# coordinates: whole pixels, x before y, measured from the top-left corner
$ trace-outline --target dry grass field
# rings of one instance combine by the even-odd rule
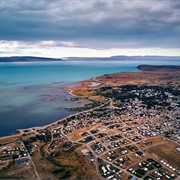
[[[0,178],[3,179],[13,179],[11,178],[16,179],[35,179],[37,178],[35,174],[33,166],[32,166],[30,162],[28,166],[23,163],[23,164],[18,165],[14,165],[14,162],[9,162],[7,166],[2,170],[0,170],[0,176],[1,174]]]
[[[7,167],[8,163],[9,162],[0,162],[0,172],[3,168]]]
[[[7,137],[0,138],[0,145],[5,145],[10,143],[13,142],[20,140],[20,137],[15,137],[11,136],[13,137],[9,137],[5,138]]]
[[[82,134],[85,132],[86,132],[92,129],[98,125],[99,124],[97,124],[87,127],[79,129],[73,132],[68,134],[68,137],[73,141],[77,141],[82,138],[83,138]]]
[[[180,72],[177,70],[171,71],[173,70],[163,69],[158,69],[160,70],[152,71],[132,72],[124,72],[112,74],[107,74],[97,77],[93,78],[93,79],[81,82],[81,85],[73,88],[72,89],[66,88],[63,89],[67,90],[71,90],[72,92],[72,94],[79,96],[87,96],[91,97],[91,96],[96,96],[96,90],[100,89],[98,88],[100,87],[104,85],[104,84],[114,86],[131,84],[132,85],[143,84],[154,85],[167,84],[167,82],[171,83],[172,85],[176,85],[177,82],[180,75]],[[96,87],[89,87],[89,83],[92,82],[97,82],[102,84]],[[96,99],[95,97],[93,98],[97,100],[99,99],[99,97]]]
[[[166,141],[166,139],[161,136],[156,136],[158,137],[152,137],[147,140],[144,140],[144,139],[141,141],[137,143],[138,147],[143,149],[146,148],[150,147],[151,145],[155,145],[156,143],[156,145],[165,143]],[[148,143],[153,143],[150,145],[148,145]]]
[[[35,165],[37,165],[36,168],[39,175],[42,180],[49,178],[52,180],[61,179],[67,179],[71,180],[80,179],[96,179],[97,175],[96,173],[95,166],[91,164],[91,162],[85,157],[87,156],[82,156],[82,153],[80,153],[81,148],[74,149],[66,151],[65,150],[64,143],[60,143],[60,145],[58,145],[58,147],[53,150],[51,150],[51,155],[47,155],[47,145],[42,144],[44,143],[39,143],[37,148],[36,149],[35,154],[32,158]]]
[[[176,148],[180,148],[180,145],[177,144],[173,142],[168,140],[164,140],[163,143],[159,144],[158,143],[153,145],[149,147],[144,151],[146,151],[150,154],[154,155],[159,157],[159,159],[164,160],[172,166],[177,169],[180,170],[180,154],[176,149]]]
[[[69,138],[73,141],[77,141],[83,138],[85,138],[81,135],[85,132],[87,132],[87,129],[85,128],[81,128],[83,129],[76,130],[76,131],[69,134],[68,135]]]

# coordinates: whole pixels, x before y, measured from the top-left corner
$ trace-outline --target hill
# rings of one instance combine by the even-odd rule
[[[163,61],[178,60],[176,61],[180,60],[180,56],[125,56],[121,55],[123,56],[119,56],[103,57],[70,57],[62,58],[66,60],[70,60],[87,61],[98,61],[96,60],[101,61],[124,61],[128,60],[126,61],[132,60],[137,61],[135,60],[140,61],[138,60],[142,61],[146,60],[155,61]]]
[[[0,57],[0,62],[31,62],[46,61],[62,61],[62,59],[50,58],[40,57],[26,56],[14,56],[10,57]]]

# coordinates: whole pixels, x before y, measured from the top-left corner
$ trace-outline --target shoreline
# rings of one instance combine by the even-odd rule
[[[113,77],[120,75],[120,79],[122,75],[129,78],[129,82],[127,82],[126,79],[123,79],[123,82],[124,80],[126,84],[130,83],[130,84],[132,83],[131,78],[135,81],[134,83],[136,84],[146,83],[143,81],[138,81],[136,82],[136,79],[134,79],[133,75],[138,75],[138,79],[139,78],[142,79],[139,77],[140,73],[142,76],[144,73],[148,76],[149,74],[152,75],[159,73],[158,75],[163,75],[167,73],[167,70],[170,74],[173,68],[175,68],[175,71],[179,71],[180,67],[180,66],[170,66],[170,69],[168,69],[168,66],[159,66],[143,65],[139,65],[145,67],[145,69],[141,69],[140,72],[123,72],[107,74],[101,75],[102,76],[92,77],[91,79],[79,82],[77,83],[80,83],[80,86],[75,86],[71,88],[63,87],[62,89],[66,91],[68,91],[69,94],[75,97],[91,97],[86,95],[79,96],[76,94],[78,90],[83,88],[84,89],[95,89],[100,87],[104,85],[111,85],[115,84],[113,82],[109,83],[109,81],[105,81],[108,79],[105,77],[111,77],[110,79],[112,80],[112,76]],[[63,121],[70,117],[74,115],[77,115],[82,112],[78,112],[74,114],[71,114],[61,119],[55,121],[55,122],[42,126],[36,126],[28,128],[22,129],[17,129],[13,134],[5,136],[0,137],[0,141],[2,139],[19,137],[23,135],[24,134],[15,134],[19,131],[21,132],[23,131],[35,129],[38,130],[44,129],[48,127]],[[101,83],[100,85],[93,87],[88,87],[90,82],[96,82]],[[146,69],[149,67],[151,69],[155,67],[158,67],[155,71],[149,70]],[[83,111],[84,112],[89,111],[91,109]],[[152,80],[154,77],[153,75]],[[157,73],[154,72],[156,71]],[[157,76],[156,74],[155,77]],[[152,78],[148,79],[149,80]],[[164,70],[164,74],[163,72]]]
[[[52,123],[42,126],[36,126],[24,129],[17,129],[12,135],[4,136],[0,137],[0,140],[8,138],[14,138],[23,136],[24,133],[26,133],[26,132],[23,131],[30,131],[32,132],[28,132],[27,134],[29,133],[33,133],[32,130],[34,131],[35,130],[40,131],[38,130],[42,130],[57,124],[62,123],[62,121],[66,120],[66,119],[71,117],[82,113],[83,112],[87,112],[92,111],[97,108],[101,108],[99,107],[103,106],[109,102],[109,101],[106,102],[100,106],[93,108],[83,111],[78,112],[74,114],[71,114],[67,116]],[[19,130],[20,133],[16,134]],[[22,131],[24,132],[22,133],[21,133]]]
[[[63,118],[56,120],[53,122],[49,124],[40,126],[32,126],[28,128],[18,129],[16,129],[16,131],[9,135],[1,136],[0,135],[0,140],[8,138],[12,138],[19,137],[23,135],[23,133],[18,133],[18,131],[21,132],[23,132],[27,130],[36,129],[40,130],[43,129],[47,128],[47,127],[60,122],[74,115],[77,115],[82,112],[76,112],[78,113],[73,113],[72,115],[72,113],[69,115]],[[71,90],[71,87],[63,87],[59,88],[66,92],[70,95],[74,97],[78,97],[85,98],[85,96],[78,96],[74,94],[73,93],[73,88],[75,88],[77,86],[81,85],[81,82],[72,82],[73,86]],[[81,81],[83,82],[88,81],[90,80],[84,80],[86,81]],[[74,84],[78,84],[76,85],[74,87]],[[95,78],[97,77],[92,77]],[[88,111],[91,109],[87,110]]]

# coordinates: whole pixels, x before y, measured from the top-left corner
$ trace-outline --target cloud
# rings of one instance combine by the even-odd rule
[[[1,40],[0,43],[0,49],[3,50],[8,49],[12,51],[14,50],[15,51],[19,49],[27,49],[29,48],[34,49],[41,48],[45,48],[49,49],[47,48],[62,47],[69,47],[78,46],[73,42],[68,42],[52,41],[15,41],[5,40]]]
[[[0,40],[0,54],[7,55],[25,55],[29,54],[30,55],[34,55],[38,56],[43,54],[44,50],[46,51],[50,51],[50,52],[54,49],[58,49],[66,47],[70,48],[74,47],[78,47],[79,46],[75,43],[70,41],[59,42],[61,41],[23,41],[5,40]],[[54,52],[53,52],[51,53],[56,53]]]
[[[10,42],[13,47],[17,45],[21,48],[26,47],[49,47],[59,46],[86,47],[98,49],[109,48],[119,48],[152,47],[180,48],[180,0],[124,0],[89,0],[85,1],[79,0],[55,0],[51,1],[41,0],[36,1],[32,0],[28,0],[24,1],[20,0],[0,0],[0,21],[1,25],[0,32],[0,39]]]

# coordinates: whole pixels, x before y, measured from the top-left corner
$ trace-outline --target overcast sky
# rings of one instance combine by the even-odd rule
[[[0,56],[26,55],[37,56],[59,57],[80,56],[88,56],[99,57],[115,55],[159,55],[180,56],[180,0],[0,0]]]

